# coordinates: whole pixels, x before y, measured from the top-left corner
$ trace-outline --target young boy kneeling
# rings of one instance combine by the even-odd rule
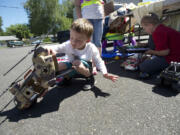
[[[92,65],[91,61],[94,61],[96,66],[102,73],[104,77],[113,81],[113,82],[117,80],[117,76],[108,73],[105,65],[103,60],[101,58],[99,52],[97,48],[94,44],[90,42],[93,31],[93,26],[88,20],[81,18],[74,21],[71,26],[70,33],[70,40],[67,41],[61,44],[52,46],[47,46],[48,53],[56,54],[57,53],[64,53],[67,55],[69,62],[63,63],[64,62],[59,63],[59,71],[61,71],[68,68],[73,68],[77,71],[76,72],[86,77],[87,83],[88,84],[84,85],[83,89],[87,90],[92,88],[94,85],[94,77],[92,74]]]
[[[151,14],[143,16],[143,17],[141,20],[141,24],[145,31],[150,35],[152,35],[153,43],[154,41],[155,49],[153,50],[149,50],[144,53],[148,54],[153,55],[152,59],[145,60],[144,62],[140,64],[140,70],[141,72],[140,77],[145,78],[149,77],[149,76],[154,74],[159,73],[167,67],[168,67],[171,62],[172,61],[176,62],[180,62],[180,32],[177,31],[160,23],[160,21],[158,17],[155,13],[151,13]]]

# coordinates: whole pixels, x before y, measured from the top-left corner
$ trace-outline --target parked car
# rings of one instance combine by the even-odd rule
[[[35,40],[37,41],[33,41],[31,44],[31,45],[35,45],[43,43],[42,42],[42,40]]]
[[[24,42],[22,41],[9,41],[7,44],[8,47],[23,46],[24,46]]]

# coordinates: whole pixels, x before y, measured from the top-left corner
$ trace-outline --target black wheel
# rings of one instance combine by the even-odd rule
[[[176,91],[180,93],[180,85],[177,83],[173,83],[172,86],[172,88]]]
[[[165,79],[166,78],[161,78],[161,85],[167,86],[171,86],[171,82]]]
[[[160,78],[160,84],[163,85],[164,85],[164,81],[165,79],[164,78]]]

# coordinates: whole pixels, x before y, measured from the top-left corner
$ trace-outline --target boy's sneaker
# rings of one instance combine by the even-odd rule
[[[151,76],[149,74],[144,72],[140,72],[139,77],[141,79],[147,79]]]
[[[95,79],[93,75],[91,75],[91,76],[86,78],[86,83],[83,87],[84,90],[89,90],[93,88],[95,83]]]

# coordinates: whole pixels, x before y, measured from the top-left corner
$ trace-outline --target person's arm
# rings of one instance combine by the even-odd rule
[[[117,80],[118,76],[111,74],[107,73],[102,75],[104,76],[102,77],[106,77],[104,78],[109,79],[113,81],[114,82]]]
[[[108,73],[105,65],[104,62],[100,56],[98,49],[95,51],[94,50],[93,61],[94,61],[97,68],[98,69],[102,72],[104,78],[105,77],[107,79],[109,79],[113,81],[114,82],[117,80],[118,76],[111,74]]]
[[[48,46],[43,47],[47,50],[49,56],[50,55],[54,55],[58,53],[53,49],[53,48],[49,46]]]
[[[67,48],[66,50],[67,47],[68,49],[68,43],[70,42],[63,42],[65,43],[54,45],[48,45],[43,47],[46,49],[47,49],[49,55],[53,54],[62,53],[66,53]]]
[[[74,1],[75,7],[77,18],[82,18],[81,9],[81,4],[80,0],[76,0]]]
[[[167,56],[169,54],[170,50],[168,49],[159,51],[155,50],[149,50],[144,53],[149,54],[159,56]]]

